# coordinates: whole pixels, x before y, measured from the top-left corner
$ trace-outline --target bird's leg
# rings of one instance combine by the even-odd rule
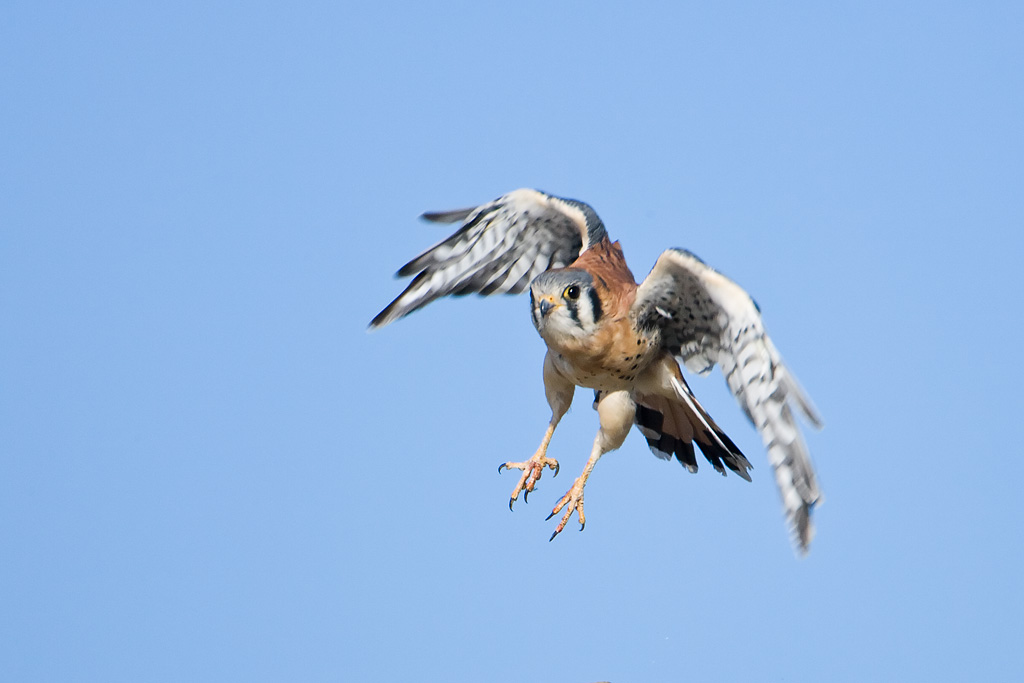
[[[509,502],[510,511],[521,491],[524,495],[524,500],[528,500],[528,494],[533,491],[536,483],[540,478],[545,466],[551,468],[557,476],[559,466],[557,461],[546,456],[547,449],[555,429],[571,404],[576,386],[558,373],[550,352],[545,357],[543,372],[546,398],[552,411],[552,415],[547,430],[537,451],[530,459],[524,462],[506,462],[499,466],[498,471],[505,469],[522,469],[523,473],[512,493]]]
[[[600,451],[596,441],[594,449],[588,460],[580,477],[576,478],[573,485],[556,504],[552,511],[546,519],[550,519],[565,507],[565,512],[549,540],[553,540],[564,528],[574,511],[578,513],[581,532],[585,526],[584,501],[583,493],[585,484],[591,472],[604,451]]]
[[[499,474],[504,469],[521,469],[523,472],[517,484],[513,490],[509,502],[510,511],[521,491],[528,502],[528,494],[533,491],[537,482],[540,478],[545,466],[555,471],[553,476],[557,476],[559,469],[559,465],[557,461],[546,456],[546,452],[551,439],[560,418],[553,415],[540,446],[532,457],[524,462],[507,462],[500,465],[498,469]]]
[[[580,476],[575,480],[573,485],[556,504],[548,518],[553,517],[564,509],[564,514],[549,540],[553,540],[563,529],[575,511],[578,515],[582,530],[585,526],[584,503],[584,487],[595,465],[602,455],[621,446],[633,423],[636,407],[629,391],[608,392],[602,396],[597,407],[601,426],[595,439],[591,454]]]

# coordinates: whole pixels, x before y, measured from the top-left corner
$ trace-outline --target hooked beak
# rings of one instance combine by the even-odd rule
[[[554,303],[549,299],[545,298],[546,299],[541,299],[538,303],[539,310],[542,318],[545,318],[554,307]]]

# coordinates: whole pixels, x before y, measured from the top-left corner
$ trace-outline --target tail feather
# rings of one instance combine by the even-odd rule
[[[653,401],[646,405],[637,403],[635,422],[640,432],[644,435],[652,452],[661,459],[675,458],[692,473],[698,470],[694,448],[691,442],[692,432],[686,422],[678,423],[675,416],[668,406],[654,407],[650,404],[659,405]]]
[[[635,422],[639,430],[645,437],[651,450],[660,458],[669,459],[674,455],[690,472],[696,472],[698,468],[695,455],[694,442],[716,470],[724,475],[727,467],[744,479],[750,480],[749,470],[753,467],[736,445],[717,425],[683,383],[683,393],[676,399],[670,399],[661,395],[636,393],[634,397],[637,405]]]

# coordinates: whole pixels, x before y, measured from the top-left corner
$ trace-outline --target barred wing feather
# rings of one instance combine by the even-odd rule
[[[602,223],[590,206],[575,200],[560,198],[533,189],[519,189],[476,208],[423,214],[423,218],[433,222],[463,222],[458,231],[413,259],[397,272],[400,277],[414,276],[408,287],[371,322],[371,327],[382,327],[446,295],[518,293],[526,289],[534,277],[548,269],[566,266],[573,262],[586,247],[599,241],[605,234]]]
[[[632,313],[641,325],[655,326],[660,329],[663,347],[682,359],[690,370],[706,375],[716,362],[721,367],[730,390],[759,432],[766,447],[795,543],[805,553],[814,534],[810,511],[822,499],[807,449],[793,413],[795,405],[816,428],[821,426],[820,418],[766,333],[758,306],[744,290],[686,250],[671,249],[664,252],[638,290]]]

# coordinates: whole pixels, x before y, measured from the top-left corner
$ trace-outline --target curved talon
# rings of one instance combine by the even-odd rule
[[[553,468],[554,472],[552,476],[553,477],[557,477],[560,467],[559,465],[556,461],[555,464]]]
[[[558,474],[558,463],[553,459],[545,457],[542,452],[538,452],[525,462],[506,462],[499,464],[497,470],[499,474],[506,470],[518,469],[523,471],[512,492],[509,502],[509,509],[512,510],[515,502],[522,495],[524,502],[528,503],[530,493],[535,492],[535,487],[541,478],[544,468],[548,467]]]
[[[585,527],[583,484],[585,479],[581,477],[575,481],[572,488],[557,502],[545,521],[549,520],[557,514],[562,513],[561,519],[550,538],[549,542],[563,530],[574,513],[578,515],[581,532]]]

